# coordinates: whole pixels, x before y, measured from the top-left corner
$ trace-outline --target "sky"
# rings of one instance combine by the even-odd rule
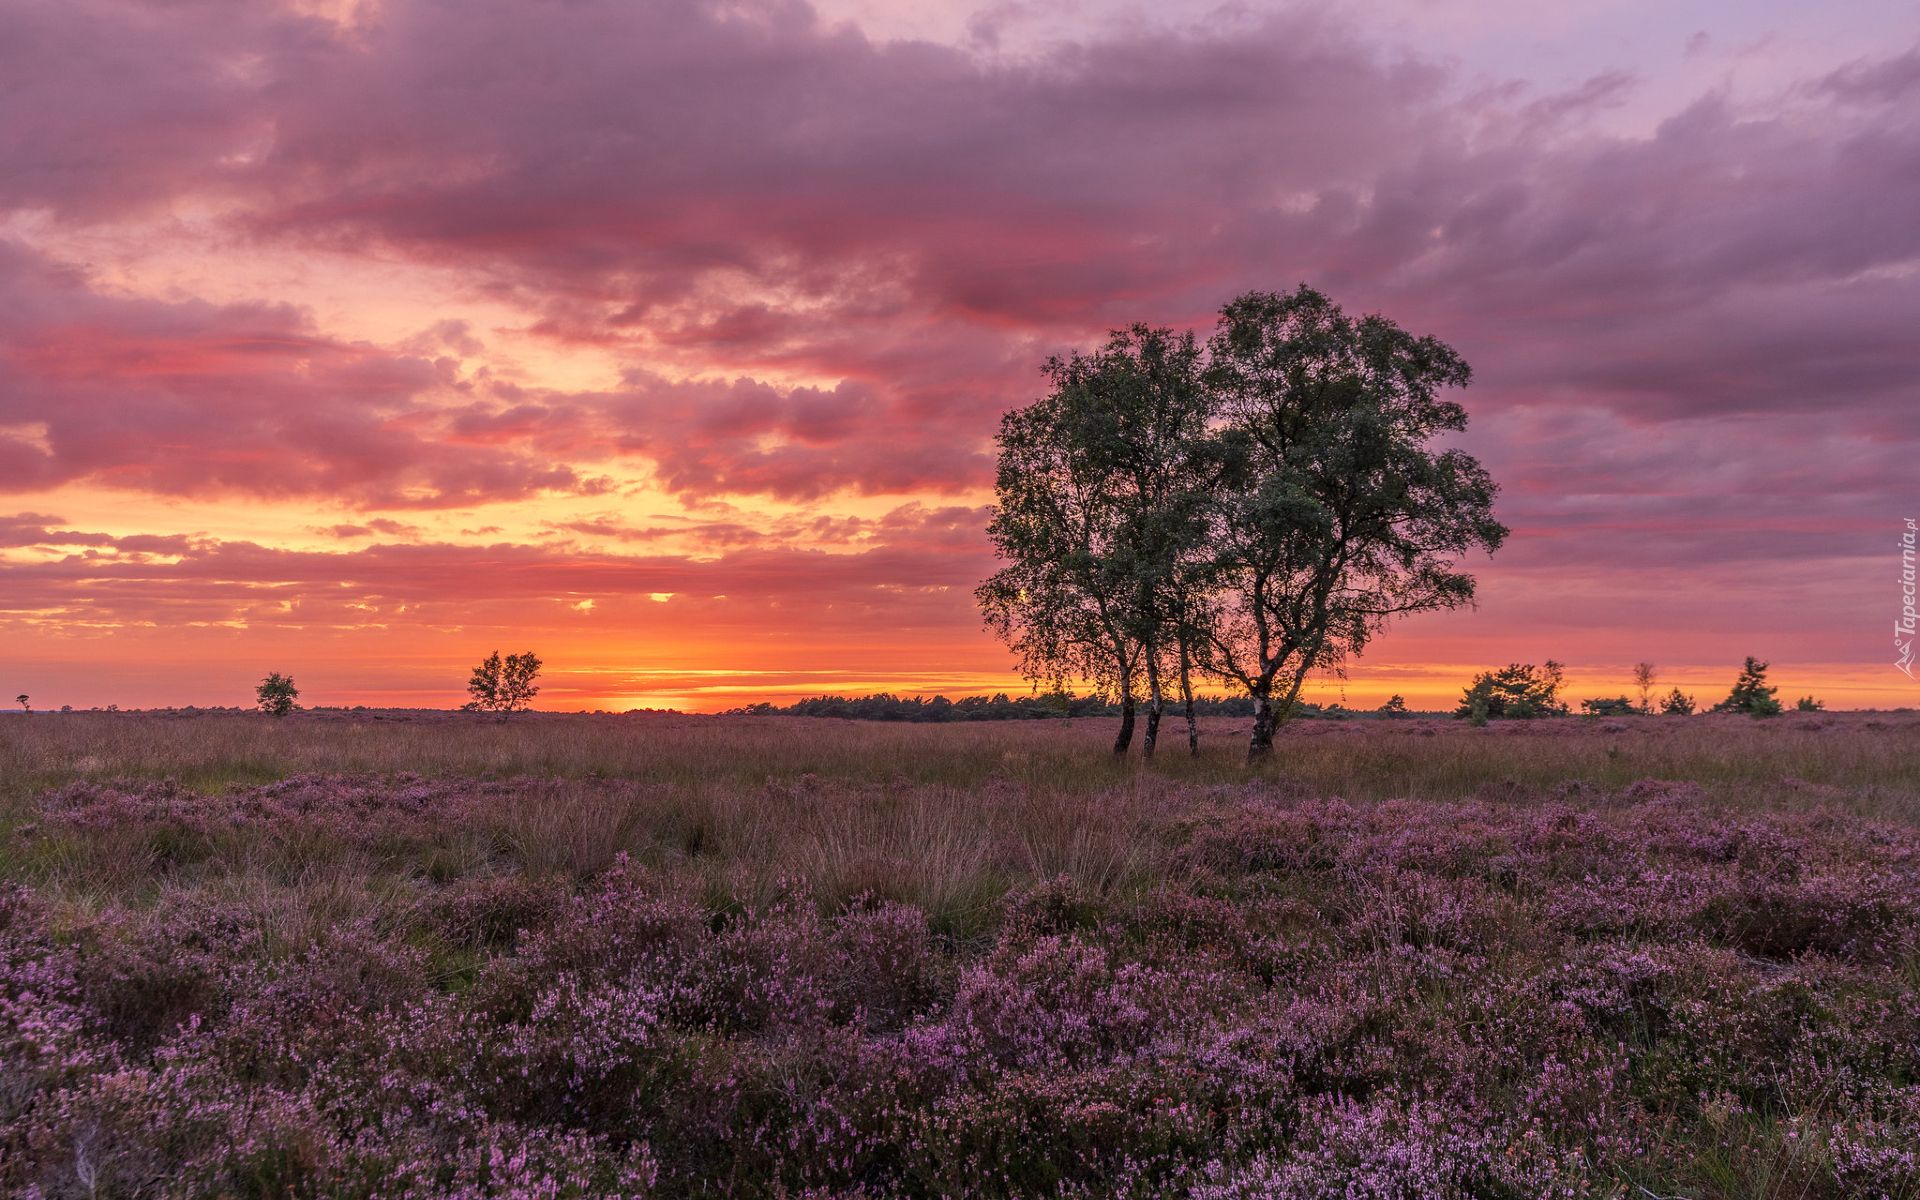
[[[268,670],[293,674],[307,703],[450,707],[486,653],[534,649],[546,663],[541,708],[712,710],[824,692],[977,693],[1024,687],[971,599],[995,564],[986,539],[997,420],[1041,392],[1040,364],[1137,320],[1205,332],[1230,297],[1304,283],[1453,345],[1474,368],[1462,445],[1491,470],[1511,539],[1475,572],[1476,607],[1401,621],[1309,695],[1354,706],[1450,707],[1473,672],[1511,662],[1565,662],[1572,697],[1622,695],[1639,660],[1708,704],[1724,695],[1746,654],[1767,660],[1785,698],[1816,694],[1834,708],[1911,706],[1920,688],[1895,667],[1902,531],[1920,503],[1920,2],[1389,0],[1337,4],[722,0],[0,0],[0,565],[0,692],[41,708],[244,704]]]

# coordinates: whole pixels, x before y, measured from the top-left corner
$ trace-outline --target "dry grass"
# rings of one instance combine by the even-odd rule
[[[1146,777],[1199,785],[1291,778],[1316,792],[1367,800],[1394,798],[1449,800],[1477,794],[1524,798],[1576,782],[1606,793],[1643,777],[1696,781],[1721,803],[1792,808],[1812,802],[1902,821],[1920,820],[1920,713],[1789,715],[1765,722],[1736,717],[1574,719],[1471,727],[1451,721],[1299,721],[1283,731],[1274,758],[1253,768],[1244,761],[1245,720],[1207,719],[1199,759],[1171,746],[1153,764],[1109,755],[1113,719],[899,726],[806,718],[535,714],[505,722],[462,714],[313,712],[278,721],[252,714],[44,714],[0,717],[0,799],[16,801],[77,779],[172,778],[197,791],[218,791],[230,783],[258,784],[298,774],[417,773],[431,777],[622,779],[635,784],[758,794],[769,779],[788,785],[805,776],[856,784],[907,784],[971,790],[997,778],[1063,795],[1091,795]]]
[[[1210,720],[1200,758],[1169,752],[1150,764],[1110,755],[1111,720],[897,726],[799,718],[543,715],[506,723],[451,714],[306,713],[281,722],[248,714],[48,714],[0,720],[0,876],[30,883],[86,912],[104,902],[148,905],[170,890],[205,886],[262,909],[278,945],[297,946],[311,931],[457,879],[519,874],[583,882],[605,871],[621,853],[694,884],[716,904],[761,904],[803,879],[828,912],[862,899],[913,904],[945,935],[966,939],[983,930],[1007,890],[1066,875],[1088,894],[1137,893],[1161,877],[1179,823],[1162,810],[1167,793],[1258,785],[1301,796],[1448,801],[1469,797],[1525,806],[1565,797],[1601,807],[1636,779],[1696,781],[1708,803],[1745,811],[1834,811],[1920,824],[1920,717],[1850,713],[1759,722],[1732,717],[1519,723],[1474,729],[1457,722],[1299,722],[1284,731],[1272,761],[1250,767],[1243,754],[1244,721]],[[76,781],[172,777],[201,795],[301,775],[402,774],[479,783],[458,815],[345,833],[328,821],[202,827],[190,835],[167,823],[22,837],[38,794]]]

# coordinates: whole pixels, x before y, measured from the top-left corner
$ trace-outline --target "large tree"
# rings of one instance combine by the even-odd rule
[[[1225,306],[1210,346],[1205,383],[1218,409],[1218,434],[1231,467],[1216,495],[1212,528],[1212,619],[1207,624],[1211,670],[1245,688],[1256,705],[1249,756],[1266,755],[1310,672],[1339,666],[1395,616],[1470,604],[1474,580],[1457,566],[1462,554],[1499,547],[1508,532],[1491,515],[1496,486],[1478,462],[1463,452],[1433,446],[1435,436],[1465,428],[1465,410],[1438,393],[1469,382],[1470,369],[1451,348],[1431,337],[1415,337],[1380,315],[1351,319],[1325,295],[1304,285],[1289,294],[1247,293]]]
[[[1207,431],[1208,401],[1199,384],[1200,351],[1192,335],[1137,325],[1115,332],[1101,351],[1046,362],[1049,395],[1004,417],[999,435],[998,507],[987,532],[1006,565],[976,591],[988,625],[1020,655],[1029,678],[1059,683],[1068,677],[1090,678],[1118,694],[1123,712],[1115,753],[1131,745],[1139,681],[1145,675],[1149,701],[1146,750],[1151,755],[1163,706],[1162,668],[1183,656],[1195,622],[1180,616],[1202,535],[1203,487],[1212,444]]]

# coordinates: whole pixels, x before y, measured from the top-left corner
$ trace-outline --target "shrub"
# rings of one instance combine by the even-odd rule
[[[1563,665],[1550,659],[1542,666],[1515,664],[1477,676],[1464,693],[1462,703],[1453,715],[1475,719],[1523,719],[1567,715],[1569,707],[1557,697],[1563,682]]]
[[[937,723],[1045,719],[1119,715],[1120,706],[1100,693],[1078,696],[1058,691],[1042,695],[1010,697],[1005,693],[964,697],[953,701],[942,695],[902,697],[883,692],[865,696],[826,695],[804,698],[784,707],[765,701],[725,711],[722,716],[765,716],[786,715],[904,723]],[[1193,698],[1195,715],[1244,717],[1253,715],[1252,697],[1197,694]],[[1315,716],[1322,710],[1316,705],[1297,701],[1292,711],[1294,716]]]
[[[1811,696],[1799,698],[1795,710],[1802,712],[1814,712],[1824,710],[1825,706],[1823,701],[1818,700]]]
[[[1593,699],[1581,701],[1581,708],[1586,715],[1597,717],[1637,715],[1642,711],[1633,701],[1625,697]]]
[[[1728,698],[1715,706],[1714,712],[1741,712],[1757,718],[1778,715],[1783,707],[1773,694],[1778,689],[1765,683],[1765,673],[1769,665],[1747,655],[1742,671],[1735,682]]]
[[[1666,715],[1691,715],[1695,710],[1695,702],[1693,697],[1682,693],[1676,686],[1662,702],[1660,711]]]

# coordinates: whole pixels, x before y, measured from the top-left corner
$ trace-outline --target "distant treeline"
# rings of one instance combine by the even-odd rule
[[[788,707],[764,702],[730,710],[725,715],[785,715],[919,723],[1045,719],[1120,715],[1120,706],[1105,696],[1038,695],[1014,698],[1005,693],[949,700],[945,697],[903,697],[884,693],[855,697],[827,695],[802,699]],[[1252,697],[1196,695],[1195,714],[1201,716],[1252,717]],[[1319,706],[1302,702],[1294,707],[1297,718],[1330,715]],[[1177,700],[1167,704],[1169,716],[1184,710]]]

